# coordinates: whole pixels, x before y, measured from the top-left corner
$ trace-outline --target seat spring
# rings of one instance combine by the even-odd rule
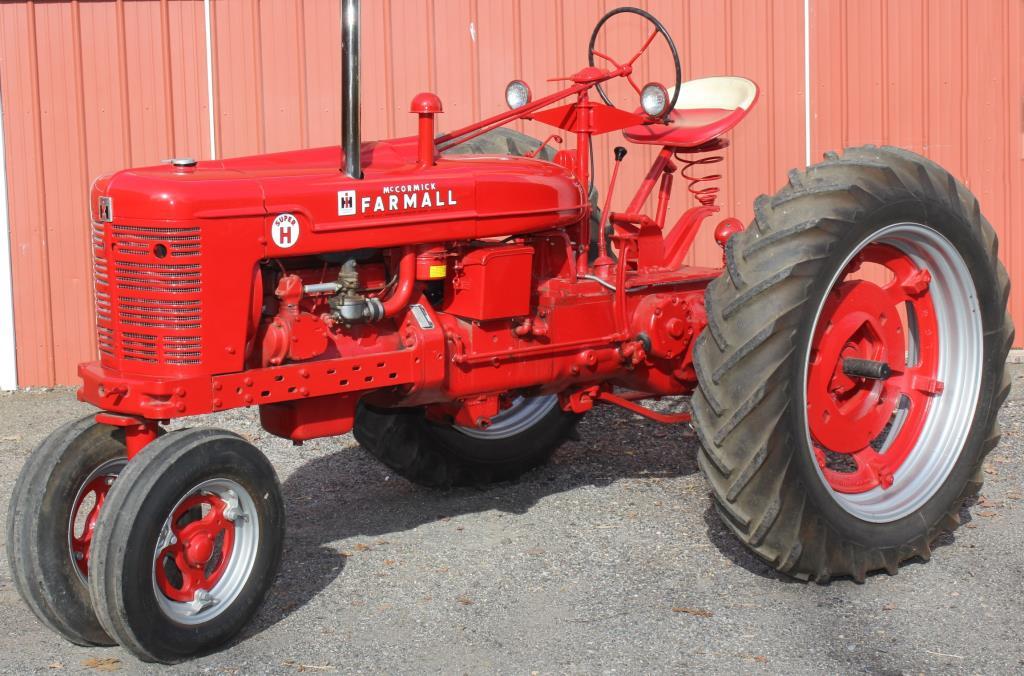
[[[722,180],[722,174],[713,174],[702,176],[693,175],[694,168],[719,163],[724,160],[724,155],[711,155],[695,159],[689,159],[676,153],[674,157],[684,165],[680,172],[684,179],[688,180],[688,190],[702,206],[714,206],[720,189],[719,185],[705,185]]]

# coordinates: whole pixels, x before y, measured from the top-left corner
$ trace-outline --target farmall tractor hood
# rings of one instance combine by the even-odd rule
[[[569,221],[582,217],[586,200],[584,188],[570,171],[558,165],[537,159],[502,156],[456,156],[440,158],[435,166],[425,168],[416,164],[415,138],[362,144],[363,180],[353,180],[338,170],[339,150],[337,146],[206,162],[184,167],[167,164],[122,171],[96,180],[92,204],[97,219],[98,196],[112,197],[113,219],[186,220],[293,214],[301,225],[322,233],[381,227],[381,242],[365,242],[366,247],[394,244],[395,228],[406,230],[410,243],[432,239],[432,233],[418,227],[442,219],[454,224],[460,237],[486,236],[549,226],[551,218]],[[303,253],[306,247],[300,242],[285,242],[291,256]]]

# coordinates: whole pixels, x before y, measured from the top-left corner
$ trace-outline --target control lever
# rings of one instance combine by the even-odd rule
[[[598,232],[598,255],[594,263],[595,268],[612,265],[614,261],[608,256],[606,228],[610,212],[611,200],[613,195],[618,172],[622,161],[627,154],[627,148],[618,145],[614,150],[614,165],[607,192]]]

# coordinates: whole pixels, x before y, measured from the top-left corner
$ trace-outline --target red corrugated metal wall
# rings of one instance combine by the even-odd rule
[[[92,358],[96,351],[93,324],[91,265],[89,252],[87,195],[92,178],[120,167],[152,163],[177,155],[209,156],[203,2],[14,2],[0,4],[0,91],[4,105],[18,381],[20,386],[74,383],[77,363]]]
[[[85,199],[90,178],[100,173],[175,156],[219,157],[337,143],[339,130],[339,59],[338,0],[214,0],[210,1],[211,83],[207,81],[205,7],[202,0],[104,0],[84,2],[15,2],[0,4],[0,83],[6,130],[19,385],[74,383],[76,364],[94,353]],[[1018,0],[810,0],[812,147],[815,158],[826,148],[871,141],[902,144],[935,157],[971,184],[1004,240],[1003,256],[1015,274],[1024,264],[1024,253],[1008,229],[1021,214],[1020,8]],[[363,125],[365,139],[413,133],[407,102],[420,90],[434,89],[444,101],[443,127],[452,128],[503,109],[503,83],[515,76],[528,80],[537,94],[554,89],[545,78],[567,74],[584,64],[590,30],[601,14],[622,2],[611,0],[363,0]],[[745,220],[755,195],[773,191],[806,156],[804,0],[649,0],[636,2],[663,20],[680,46],[685,78],[716,74],[742,74],[760,83],[763,96],[754,114],[732,134],[720,203]],[[626,161],[621,185],[636,184],[651,151],[635,148]],[[604,183],[611,147],[622,142],[614,133],[596,143],[598,186]],[[694,261],[713,264],[721,255],[707,235],[697,245]],[[605,47],[615,53],[631,52],[640,35],[611,35]],[[215,148],[210,147],[208,86],[212,89]],[[1015,316],[1024,318],[1024,295],[1014,295]],[[527,124],[526,131],[539,135],[547,132]],[[667,79],[652,65],[651,78]]]
[[[812,152],[815,159],[828,149],[870,143],[902,146],[932,158],[954,173],[979,197],[983,212],[999,233],[1001,258],[1008,268],[1014,285],[1010,309],[1017,326],[1017,346],[1024,344],[1024,234],[1019,230],[1024,218],[1024,95],[1021,84],[1023,13],[1021,0],[814,0],[811,4]]]

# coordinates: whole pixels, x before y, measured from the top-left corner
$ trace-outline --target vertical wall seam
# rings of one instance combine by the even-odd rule
[[[436,49],[437,39],[435,6],[433,0],[427,0],[427,59],[428,91],[436,91],[437,73]]]
[[[776,65],[775,44],[774,40],[766,41],[767,63],[767,92],[775,92],[776,72]],[[767,153],[769,170],[768,175],[775,177],[777,168],[777,159],[776,137],[775,133],[769,133],[767,137]],[[770,104],[767,108],[768,126],[769,130],[776,130],[776,110],[777,102],[769,98]],[[771,35],[777,34],[775,20],[777,16],[773,2],[767,4],[767,24],[771,29]]]
[[[88,181],[90,179],[89,172],[87,129],[84,84],[84,67],[82,53],[81,4],[76,0],[71,4],[73,53],[75,76],[75,93],[77,126],[79,137],[79,167],[81,175]],[[80,246],[82,251],[92,251],[91,223],[84,231]],[[90,356],[98,354],[97,336],[95,331],[87,331]],[[85,194],[86,214],[80,215],[91,220],[91,192],[87,189]],[[90,325],[95,325],[95,303],[88,306]],[[90,268],[90,288],[94,288],[92,281],[92,272]]]
[[[121,104],[122,124],[122,137],[124,162],[126,166],[134,166],[132,148],[130,98],[128,74],[125,17],[125,12],[123,0],[117,0],[115,5],[119,86]]]
[[[211,13],[211,0],[204,0],[204,22],[207,88],[210,159],[215,160],[217,156],[213,77],[213,43]]]
[[[254,91],[256,102],[257,126],[257,151],[262,154],[266,152],[266,115],[264,102],[262,44],[262,8],[260,2],[250,6],[253,13],[253,50],[255,74]]]
[[[888,83],[891,77],[890,69],[889,42],[889,12],[890,6],[887,2],[879,6],[880,15],[879,19],[881,36],[881,48],[880,52],[881,64],[881,103],[882,111],[880,144],[890,142],[890,100]]]
[[[471,93],[470,97],[471,113],[474,120],[480,119],[481,99],[479,34],[480,28],[478,5],[477,0],[470,0],[469,8],[470,22],[470,48],[471,52],[470,63],[470,85]]]
[[[513,56],[515,69],[514,78],[520,78],[524,77],[523,68],[522,31],[522,26],[521,7],[519,1],[512,4],[512,12]],[[514,128],[518,131],[522,132],[525,128],[521,119],[514,122]]]
[[[805,165],[810,167],[812,154],[811,146],[812,138],[811,115],[811,85],[810,20],[810,0],[803,0],[803,37],[804,41],[803,50],[804,61],[803,66],[804,92],[805,151]]]
[[[383,35],[384,47],[383,51],[384,57],[386,119],[387,123],[387,138],[394,138],[396,134],[395,80],[393,70],[393,54],[391,0],[382,0],[384,28]]]
[[[4,125],[3,88],[0,81],[0,390],[8,390],[17,388],[17,370],[15,333],[13,303],[13,274],[11,252],[10,223],[8,205],[7,162]]]
[[[1010,9],[1009,3],[1005,3],[1003,7],[1003,28],[1002,43],[1004,47],[1004,72],[1003,85],[1004,103],[1003,110],[1006,116],[1006,129],[1013,129],[1012,115],[1013,107],[1010,82],[1012,71],[1010,62],[1011,58]],[[1003,184],[1004,192],[1004,217],[1008,217],[1012,212],[1012,176],[1013,156],[1011,143],[1006,143],[1003,148],[1004,158]],[[1012,269],[1012,259],[1014,228],[1005,228],[1005,240],[1001,249],[1002,257]]]
[[[841,113],[840,120],[840,147],[844,148],[850,145],[849,96],[849,20],[847,0],[842,0],[839,31],[840,37],[840,109]]]
[[[732,0],[726,0],[723,11],[726,19],[724,28],[725,72],[731,74],[735,72],[734,63],[734,50],[735,46],[733,17],[734,5]],[[725,194],[729,204],[737,204],[736,176],[734,171],[725,172]],[[725,150],[727,161],[731,164],[735,159],[735,150],[731,145]]]
[[[177,150],[174,121],[173,82],[173,68],[170,32],[169,0],[160,0],[160,13],[163,67],[164,101],[165,122],[169,157],[175,157]]]
[[[33,146],[36,153],[36,176],[39,188],[38,203],[40,261],[43,268],[41,272],[42,283],[41,296],[45,326],[42,332],[44,339],[42,359],[44,364],[44,382],[56,382],[56,363],[54,343],[54,323],[52,285],[49,243],[49,221],[47,203],[46,179],[42,122],[42,104],[41,100],[38,37],[34,2],[28,2],[29,26],[29,58],[32,81],[31,92],[34,114],[33,129],[34,133]]]
[[[301,148],[309,148],[308,84],[307,80],[308,68],[308,56],[306,47],[305,10],[304,0],[297,0],[295,4],[296,20],[296,34],[298,57],[297,61],[298,71],[298,82],[299,88],[298,97],[299,135]]]
[[[929,157],[930,149],[930,130],[931,108],[930,104],[931,72],[929,55],[930,35],[930,21],[927,0],[922,5],[922,18],[921,33],[923,38],[921,42],[921,55],[923,75],[922,114],[921,124],[922,134],[922,154]]]
[[[960,165],[964,173],[963,179],[969,189],[971,186],[971,177],[969,173],[967,140],[968,120],[968,102],[971,91],[968,78],[968,55],[967,46],[968,26],[967,22],[968,16],[966,0],[960,0],[960,38],[959,42],[960,54],[959,62],[960,66],[961,99],[960,104],[960,132],[959,136],[960,156]]]
[[[567,71],[565,63],[565,13],[564,0],[558,0],[555,7],[555,52],[558,76],[563,76]]]
[[[212,150],[211,157],[222,157],[223,153],[220,144],[224,142],[221,132],[221,119],[216,113],[218,103],[221,97],[219,74],[220,74],[219,58],[217,50],[213,48],[214,33],[217,20],[217,4],[211,1],[208,35],[210,36],[212,73],[212,93],[208,92],[210,96],[213,123],[212,127],[215,136],[212,140],[216,141],[217,145],[211,145]]]

